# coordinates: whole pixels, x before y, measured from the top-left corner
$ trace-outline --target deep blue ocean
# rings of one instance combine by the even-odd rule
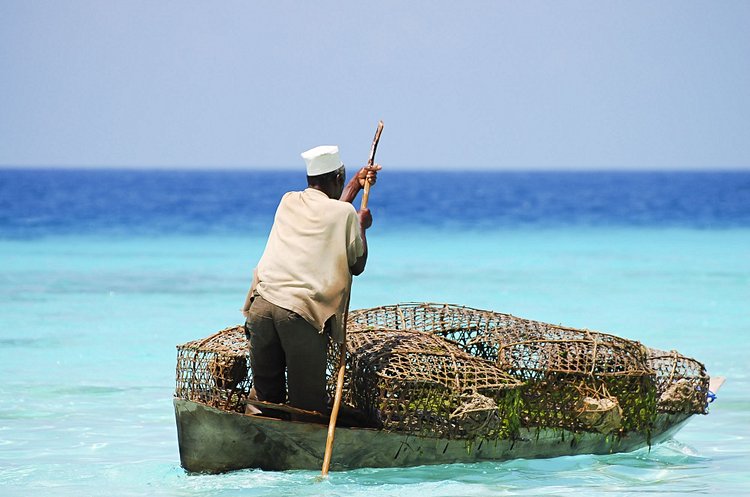
[[[451,230],[586,227],[633,227],[715,229],[750,227],[750,172],[709,173],[705,172],[444,172],[418,173],[398,171],[386,172],[376,191],[377,228],[389,231],[414,228]],[[14,239],[67,235],[97,235],[148,236],[213,234],[242,236],[252,232],[268,232],[278,200],[285,191],[305,188],[305,177],[286,171],[205,172],[201,171],[0,170],[0,237]]]
[[[278,200],[288,190],[305,188],[305,175],[292,171],[0,170],[0,496],[55,495],[256,496],[265,495],[393,496],[610,495],[750,495],[750,365],[750,172],[382,172],[369,200],[375,223],[368,233],[370,256],[366,272],[354,281],[352,308],[416,301],[449,302],[624,336],[657,348],[676,349],[705,363],[710,374],[729,378],[706,416],[696,416],[672,441],[635,453],[341,472],[320,483],[315,472],[268,472],[249,470],[214,476],[188,475],[180,468],[172,403],[177,345],[240,322],[239,312],[253,267],[262,252]]]

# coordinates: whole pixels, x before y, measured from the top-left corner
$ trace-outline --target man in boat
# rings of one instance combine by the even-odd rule
[[[352,203],[366,182],[375,183],[379,165],[364,167],[345,185],[345,169],[336,146],[319,146],[300,154],[306,162],[308,189],[286,193],[280,201],[265,250],[255,269],[251,287],[242,310],[246,320],[245,329],[250,345],[250,361],[254,382],[254,390],[258,400],[282,404],[287,400],[287,383],[289,404],[300,409],[322,412],[326,411],[326,360],[329,336],[338,342],[343,341],[345,315],[353,276],[364,272],[368,254],[365,232],[372,224],[371,212],[366,208],[356,211]]]

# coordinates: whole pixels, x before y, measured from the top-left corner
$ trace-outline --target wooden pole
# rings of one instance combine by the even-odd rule
[[[333,447],[335,430],[338,414],[340,408],[343,390],[343,385],[345,377],[346,355],[346,330],[348,318],[349,304],[349,297],[348,297],[343,326],[344,335],[339,358],[339,365],[334,402],[329,422],[326,445],[321,475],[326,476],[328,475]],[[372,145],[369,158],[367,165],[372,167],[380,136],[383,129],[383,122],[379,121]],[[364,191],[360,210],[366,208],[368,203],[369,198],[370,182],[365,178]]]
[[[367,165],[370,166],[374,165],[374,159],[377,148],[378,143],[383,129],[383,122],[379,121],[378,125],[373,141],[371,148],[370,154]],[[361,209],[367,207],[369,199],[370,183],[369,181],[365,180],[364,189],[362,200]]]

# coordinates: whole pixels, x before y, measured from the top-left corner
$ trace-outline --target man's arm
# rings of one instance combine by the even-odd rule
[[[366,265],[368,254],[368,249],[366,235],[366,231],[372,224],[372,217],[369,208],[365,208],[358,211],[360,223],[361,236],[364,250],[363,253],[350,268],[350,273],[356,276],[361,274],[364,270]]]
[[[358,171],[344,188],[341,196],[339,200],[352,203],[361,189],[363,189],[365,184],[365,179],[370,182],[371,186],[375,184],[377,179],[377,172],[381,169],[381,165],[376,165],[364,167]]]

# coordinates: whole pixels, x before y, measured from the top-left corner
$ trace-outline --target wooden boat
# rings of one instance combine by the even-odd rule
[[[498,364],[524,378],[524,392],[531,400],[512,432],[468,431],[452,414],[450,423],[436,424],[444,431],[424,430],[424,413],[417,423],[405,424],[404,419],[416,414],[403,411],[420,399],[412,397],[393,410],[392,399],[405,397],[383,389],[374,404],[359,400],[360,405],[375,405],[386,414],[376,428],[339,417],[330,469],[343,470],[367,467],[403,467],[423,465],[626,452],[668,440],[695,414],[705,412],[724,378],[709,379],[702,364],[675,352],[661,352],[615,336],[561,327],[463,307],[428,304],[410,304],[351,313],[351,328],[372,329],[374,322],[378,335],[372,335],[380,343],[396,329],[420,329],[407,337],[434,340],[438,334],[450,339],[450,360],[439,364],[455,362],[460,346],[474,354],[458,366],[465,372],[469,362],[488,351],[490,360],[482,359],[482,368]],[[189,472],[216,473],[249,468],[268,470],[319,470],[322,466],[327,434],[327,416],[282,405],[259,402],[250,395],[251,379],[247,369],[247,342],[239,325],[178,347],[177,388],[174,401],[181,465]],[[572,390],[575,402],[594,398],[616,401],[611,413],[598,407],[584,413],[580,403],[570,404]],[[511,413],[500,403],[474,413],[485,428],[488,411],[495,421]],[[617,411],[624,422],[613,428],[601,420]],[[349,341],[372,350],[365,333]],[[457,406],[455,397],[445,398],[429,407]],[[504,355],[534,362],[526,364],[504,362]],[[448,419],[433,409],[427,423]],[[442,369],[454,384],[460,373]],[[567,387],[567,397],[550,398]],[[534,370],[541,358],[545,358],[541,372]],[[398,423],[388,424],[397,410]],[[312,419],[308,423],[289,419]],[[547,354],[552,343],[555,354]],[[651,400],[640,399],[640,391]],[[583,367],[584,375],[573,374]],[[597,391],[587,388],[595,383]],[[598,416],[594,422],[587,414]]]
[[[217,473],[248,468],[268,470],[321,470],[328,427],[322,424],[290,421],[275,418],[226,411],[197,402],[176,398],[174,402],[181,464],[188,472]],[[619,438],[591,432],[575,433],[557,429],[522,429],[518,439],[485,441],[449,440],[400,434],[376,429],[352,428],[336,428],[335,443],[331,464],[331,471],[369,467],[402,467],[435,464],[464,463],[493,460],[499,461],[520,458],[544,458],[583,454],[606,454],[631,451],[649,445],[646,434],[634,432]],[[649,443],[659,443],[672,437],[691,417],[687,414],[659,414]]]

